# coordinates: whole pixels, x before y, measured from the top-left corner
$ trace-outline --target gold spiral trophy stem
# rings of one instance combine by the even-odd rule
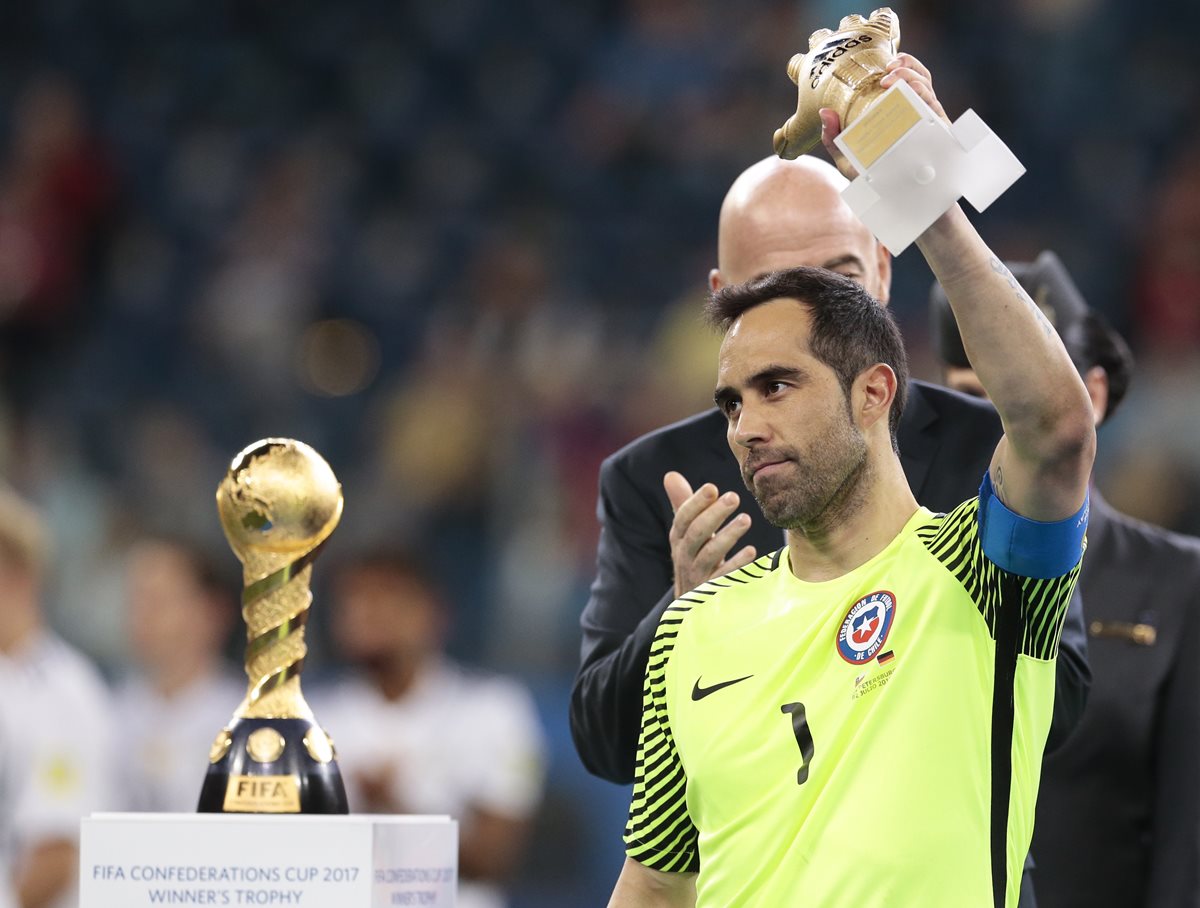
[[[243,617],[247,626],[247,645],[244,667],[250,683],[246,697],[235,713],[236,718],[276,719],[291,718],[314,719],[301,691],[299,677],[306,655],[305,628],[312,597],[310,586],[313,560],[320,551],[319,547],[280,568],[272,570],[268,557],[251,557],[244,566]]]
[[[200,812],[295,813],[347,813],[347,802],[331,739],[318,725],[301,691],[300,676],[307,652],[305,629],[312,597],[310,585],[313,561],[342,516],[342,492],[328,464],[308,445],[289,439],[265,439],[246,448],[236,457],[217,491],[218,510],[226,537],[243,566],[243,615],[247,628],[245,667],[248,679],[247,694],[213,744],[199,805]]]

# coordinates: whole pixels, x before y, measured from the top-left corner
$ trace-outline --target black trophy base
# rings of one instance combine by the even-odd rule
[[[324,762],[314,758],[304,740],[311,729],[319,741],[327,741],[317,724],[304,719],[235,719],[228,729],[230,742],[226,752],[214,763],[210,763],[201,791],[197,811],[203,813],[271,813],[348,814],[348,804],[342,779],[336,760],[331,758]]]

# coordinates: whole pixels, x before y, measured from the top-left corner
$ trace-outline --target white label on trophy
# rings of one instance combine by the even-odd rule
[[[1003,142],[969,109],[952,127],[934,113],[906,82],[898,82],[878,99],[859,120],[868,118],[874,110],[888,106],[881,122],[855,135],[856,121],[834,141],[860,173],[842,193],[845,202],[893,255],[898,255],[962,196],[981,212],[1024,173],[1024,168]],[[919,118],[905,127],[908,118],[900,112],[899,103],[912,108]],[[903,96],[900,102],[887,100],[898,95]]]
[[[908,132],[921,118],[920,113],[903,92],[887,92],[868,107],[866,111],[839,135],[853,156],[852,160],[860,170],[868,168]]]
[[[301,906],[305,908],[349,908],[390,905],[419,905],[454,908],[457,872],[457,825],[447,817],[417,816],[413,817],[203,814],[98,814],[83,820],[80,856],[80,908],[138,908],[174,904],[229,906]]]

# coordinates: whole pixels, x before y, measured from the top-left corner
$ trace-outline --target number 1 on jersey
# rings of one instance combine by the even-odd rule
[[[809,768],[815,749],[813,738],[808,726],[804,703],[794,702],[781,706],[782,713],[791,715],[794,734],[801,753],[802,763],[797,773],[797,784],[802,784],[807,780]]]

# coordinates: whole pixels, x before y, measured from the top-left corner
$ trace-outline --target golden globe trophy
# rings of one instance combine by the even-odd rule
[[[848,206],[892,253],[897,255],[961,197],[982,212],[1024,173],[1024,167],[981,118],[969,109],[953,125],[934,112],[903,79],[884,89],[879,85],[899,47],[899,18],[887,7],[874,10],[867,19],[856,13],[842,18],[838,30],[821,29],[809,35],[809,53],[792,56],[787,73],[798,89],[797,109],[774,134],[773,145],[778,156],[793,160],[821,143],[820,109],[828,107],[839,114],[842,130],[833,142],[845,158],[842,167],[857,174],[842,194]]]
[[[343,500],[340,485],[326,461],[310,446],[290,439],[267,438],[245,448],[234,459],[215,496],[224,533],[244,569],[243,612],[249,634],[244,664],[249,680],[248,692],[228,725],[219,732],[210,752],[210,763],[200,795],[198,812],[345,814],[349,808],[331,740],[318,725],[300,690],[300,673],[306,653],[305,626],[311,601],[310,580],[313,560],[342,517]]]

